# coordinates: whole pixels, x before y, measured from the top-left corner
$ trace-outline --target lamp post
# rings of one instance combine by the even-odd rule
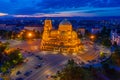
[[[95,39],[95,35],[91,35],[90,37],[91,41],[94,41]]]
[[[34,36],[33,32],[28,32],[27,34],[27,38],[30,39],[32,39]]]
[[[28,33],[28,37],[32,37],[32,33]]]

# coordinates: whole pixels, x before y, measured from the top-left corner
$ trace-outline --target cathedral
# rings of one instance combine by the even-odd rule
[[[53,51],[57,52],[70,53],[75,53],[79,52],[79,51],[81,48],[81,43],[79,38],[78,37],[76,32],[75,31],[74,32],[72,28],[72,24],[68,21],[66,19],[64,20],[60,23],[58,28],[57,30],[53,29],[52,28],[52,21],[50,20],[45,20],[44,25],[44,29],[42,37],[40,49],[43,51]]]

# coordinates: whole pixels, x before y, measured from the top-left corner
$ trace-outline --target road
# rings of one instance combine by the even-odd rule
[[[47,57],[46,55],[47,59],[44,66],[40,69],[39,70],[34,72],[30,77],[26,78],[26,80],[46,80],[46,76],[48,75],[52,75],[56,73],[59,69],[61,69],[64,64],[63,64],[65,61],[65,64],[68,58],[64,57],[61,55],[47,55]]]
[[[34,41],[28,42],[24,41],[20,42],[22,41],[15,41],[15,43],[16,44],[12,44],[14,41],[8,41],[11,43],[10,47],[13,48],[18,48],[22,49],[23,55],[27,57],[28,60],[29,61],[19,66],[15,67],[15,70],[14,68],[11,74],[11,78],[14,79],[18,78],[20,77],[25,79],[26,80],[44,80],[48,79],[45,77],[50,74],[54,74],[59,70],[62,68],[69,58],[70,57],[65,56],[61,54],[53,54],[49,52],[39,52],[38,49],[40,45],[39,46],[40,42],[41,41]],[[31,75],[28,77],[24,76],[24,74],[26,71],[30,71],[31,70],[33,71]],[[42,67],[39,69],[34,69],[35,65],[43,63]],[[43,61],[41,61],[34,56],[37,55],[38,55],[42,57],[43,57]],[[23,73],[19,75],[16,75],[17,71],[21,71]],[[31,56],[31,55],[26,52],[32,52],[34,55]],[[38,48],[34,49],[33,48],[35,47],[34,46]]]
[[[13,75],[13,78],[21,77],[25,79],[26,80],[46,80],[46,76],[50,74],[54,74],[63,67],[66,62],[67,62],[68,58],[69,57],[66,57],[60,54],[52,55],[54,54],[50,54],[42,57],[45,59],[43,60],[44,62],[41,68],[39,69],[34,69],[34,66],[37,64],[42,63],[34,57],[34,59],[32,55],[32,58],[28,58],[29,60],[26,64],[22,64],[24,65],[17,67],[15,70],[17,71],[12,71],[15,73],[11,74],[11,78]],[[29,77],[25,77],[23,74],[26,72],[24,71],[28,71],[31,70],[33,71],[31,75]],[[22,75],[16,76],[16,72],[18,71],[21,71],[22,73]]]

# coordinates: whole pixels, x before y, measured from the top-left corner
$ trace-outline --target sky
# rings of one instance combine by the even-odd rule
[[[22,17],[74,17],[78,16],[82,17],[86,17],[103,16],[120,16],[120,0],[0,0],[0,16],[5,16]]]

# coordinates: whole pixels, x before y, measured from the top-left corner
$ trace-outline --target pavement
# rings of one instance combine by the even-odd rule
[[[26,80],[46,80],[47,79],[46,76],[48,75],[52,75],[56,73],[56,72],[62,68],[64,68],[61,66],[65,66],[63,65],[67,62],[68,58],[63,56],[64,55],[58,54],[54,55],[50,54],[49,55],[43,56],[43,62],[38,59],[34,56],[31,56],[31,58],[28,58],[29,61],[21,66],[17,67],[13,73],[12,72],[11,77],[12,79],[20,77],[24,78]],[[27,77],[23,75],[26,71],[30,71],[31,69],[33,71],[31,75]],[[37,69],[34,69],[35,65],[40,64],[40,63],[43,64],[41,68]],[[17,70],[18,71],[20,71],[23,73],[20,75],[16,75]]]

